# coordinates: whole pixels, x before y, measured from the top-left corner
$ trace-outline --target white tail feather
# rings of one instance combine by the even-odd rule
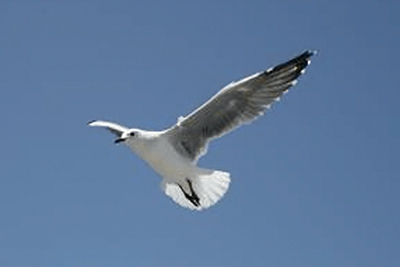
[[[228,189],[230,181],[230,173],[220,171],[203,169],[199,169],[197,176],[193,177],[188,177],[192,185],[194,193],[198,196],[200,205],[196,206],[190,200],[186,198],[180,186],[176,183],[168,181],[164,178],[161,186],[163,191],[177,203],[184,207],[195,210],[200,210],[208,208],[217,202],[221,199]]]

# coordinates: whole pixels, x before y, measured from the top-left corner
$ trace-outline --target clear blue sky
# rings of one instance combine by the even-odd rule
[[[357,266],[400,266],[400,104],[399,72],[400,68],[400,1],[316,1],[187,1],[180,0],[140,1],[89,1],[1,1],[0,6],[0,248],[0,266],[183,266],[280,266],[284,267]],[[176,118],[190,112],[228,83],[290,59],[306,49],[315,49],[319,52],[296,87],[259,120],[212,143],[208,153],[200,162],[201,166],[229,171],[232,176],[231,188],[221,202],[205,212],[193,212],[176,205],[159,190],[159,177],[124,146],[115,146],[108,132],[87,127],[86,123],[93,119],[105,119],[144,129],[162,129],[176,123]]]

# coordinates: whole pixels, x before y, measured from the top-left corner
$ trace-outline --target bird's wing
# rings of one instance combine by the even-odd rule
[[[104,121],[99,120],[95,120],[88,123],[89,126],[99,127],[103,127],[110,131],[112,133],[119,137],[123,134],[122,133],[128,130],[128,128],[122,126],[115,123]]]
[[[260,72],[236,82],[229,84],[196,110],[187,116],[179,119],[177,124],[168,131],[170,134],[170,140],[180,153],[194,160],[196,160],[205,153],[207,144],[209,140],[219,137],[244,123],[249,123],[256,118],[264,113],[267,108],[292,86],[296,83],[296,79],[303,73],[310,61],[310,57],[315,53],[311,51],[307,51],[291,60],[262,72]]]

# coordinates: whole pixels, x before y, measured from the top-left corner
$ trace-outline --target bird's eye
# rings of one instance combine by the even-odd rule
[[[130,136],[133,137],[135,136],[135,132],[130,132]]]

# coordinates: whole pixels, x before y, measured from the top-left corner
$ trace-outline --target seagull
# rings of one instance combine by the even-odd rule
[[[166,130],[158,131],[150,131],[133,128],[128,128],[112,122],[97,120],[89,122],[88,126],[104,127],[116,136],[115,143],[122,143],[126,145],[141,158],[157,173],[161,176],[161,189],[174,201],[184,207],[194,210],[202,210],[208,208],[218,202],[227,191],[230,183],[230,173],[218,170],[213,170],[199,167],[197,163],[200,157],[206,153],[209,142],[244,124],[250,123],[262,114],[297,82],[297,78],[304,72],[315,52],[309,50],[284,63],[229,84],[223,88],[209,100],[185,117],[179,117],[176,124]]]

